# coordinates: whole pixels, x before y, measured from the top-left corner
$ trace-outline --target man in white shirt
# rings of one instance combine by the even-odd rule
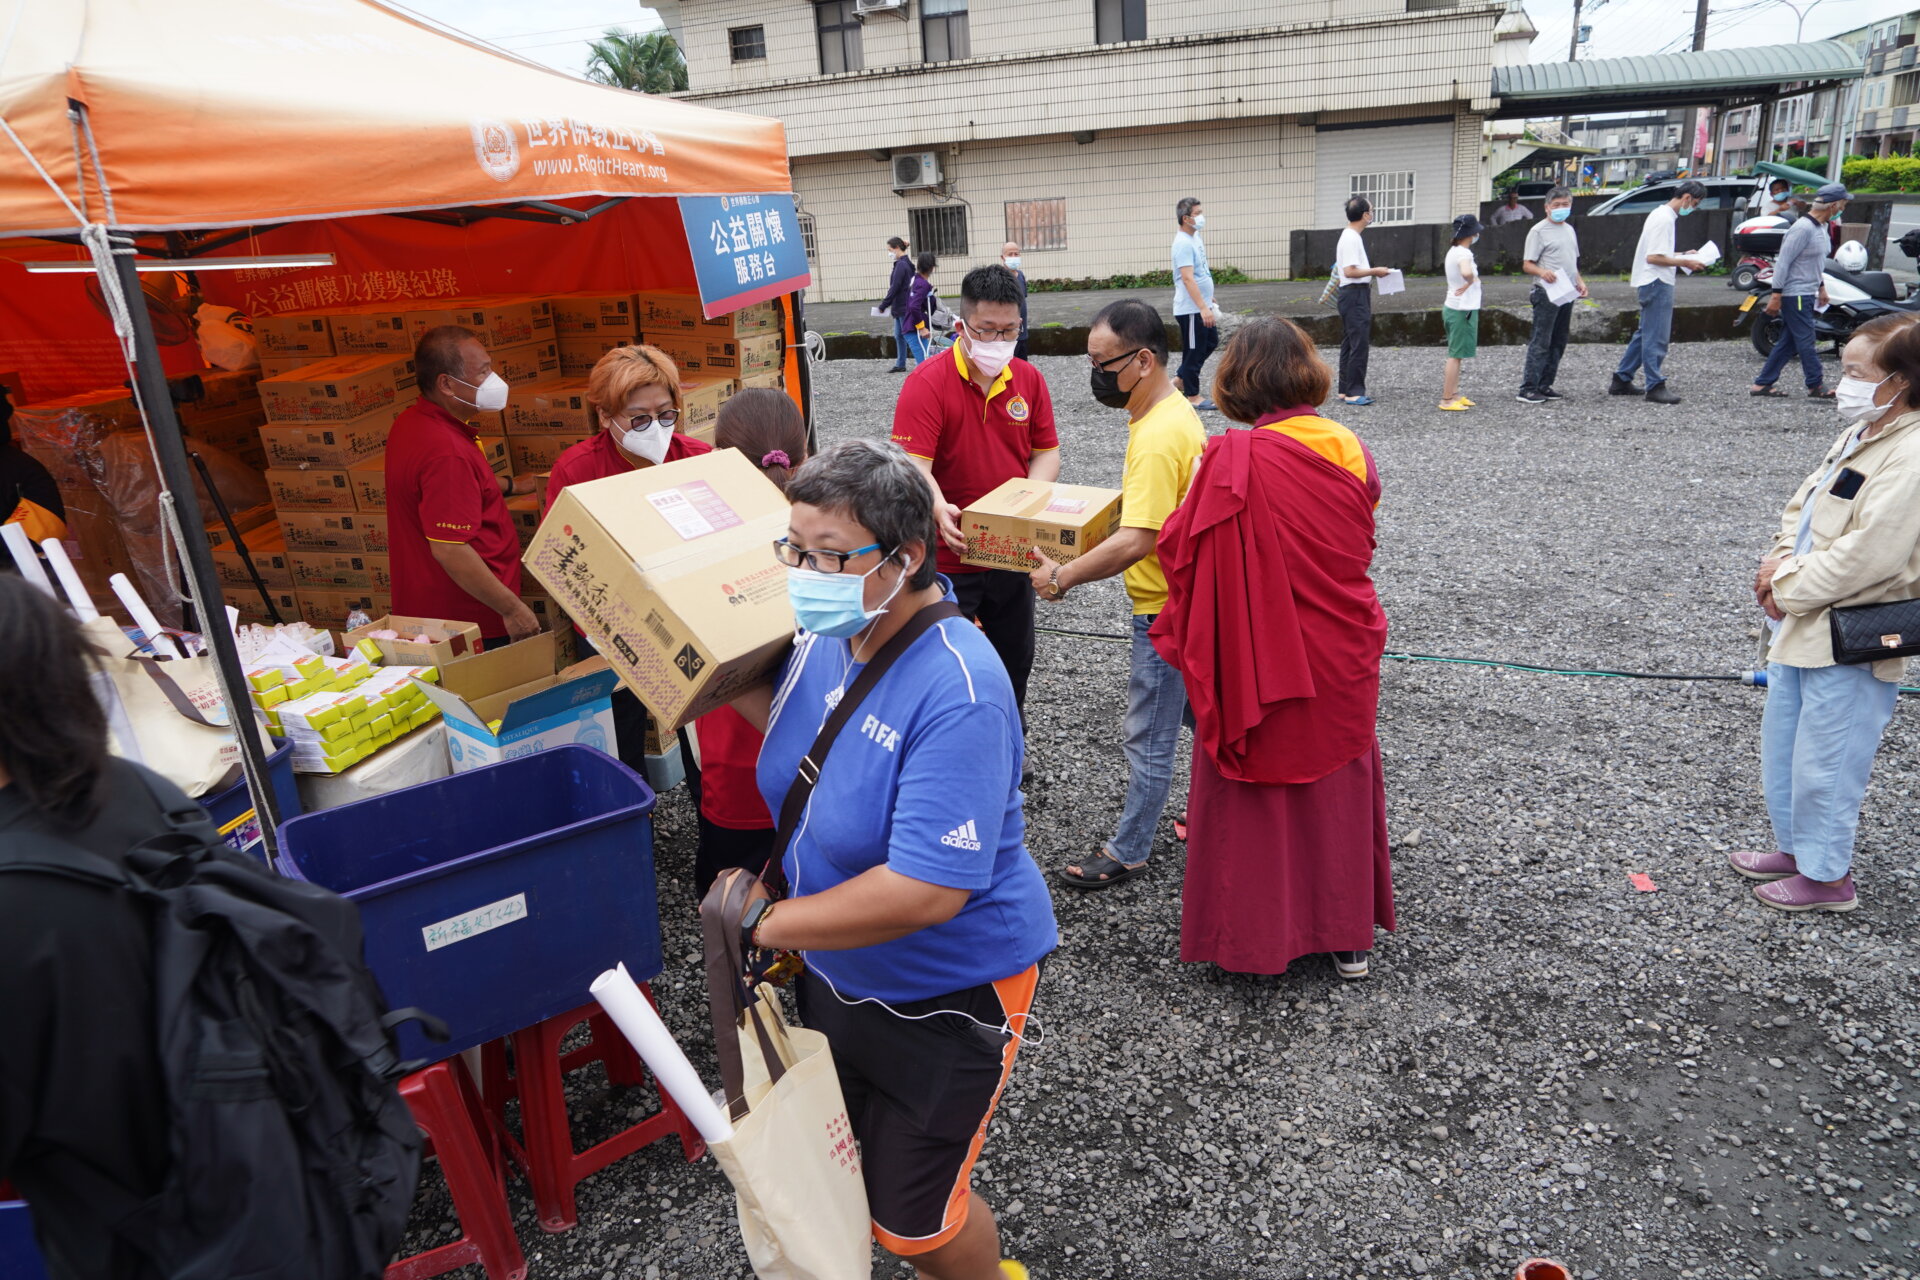
[[[1360,233],[1374,221],[1371,204],[1365,197],[1355,196],[1347,201],[1344,212],[1349,224],[1339,235],[1333,272],[1338,283],[1337,298],[1343,333],[1339,366],[1338,393],[1342,402],[1349,405],[1370,405],[1374,401],[1366,394],[1366,379],[1370,342],[1371,310],[1371,280],[1389,275],[1389,269],[1371,267]]]
[[[1490,220],[1492,225],[1497,226],[1525,220],[1531,220],[1534,216],[1528,208],[1520,203],[1516,192],[1509,191],[1503,204],[1494,210]]]
[[[1632,378],[1643,366],[1646,372],[1645,399],[1657,404],[1676,404],[1681,399],[1666,386],[1663,365],[1670,339],[1677,269],[1702,270],[1704,265],[1694,258],[1675,255],[1677,218],[1691,214],[1703,201],[1707,192],[1700,182],[1688,180],[1677,185],[1675,197],[1649,212],[1634,252],[1631,278],[1640,305],[1640,322],[1611,381],[1609,392],[1614,395],[1640,395],[1641,391]]]

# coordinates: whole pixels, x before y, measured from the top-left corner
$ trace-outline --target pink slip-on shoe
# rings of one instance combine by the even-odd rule
[[[1822,884],[1799,874],[1757,887],[1752,892],[1763,905],[1787,912],[1827,911],[1844,912],[1854,910],[1859,903],[1850,875],[1833,885]]]
[[[1783,879],[1797,874],[1797,866],[1792,855],[1781,852],[1765,852],[1750,850],[1731,851],[1727,856],[1728,864],[1741,875],[1754,880],[1769,881]]]

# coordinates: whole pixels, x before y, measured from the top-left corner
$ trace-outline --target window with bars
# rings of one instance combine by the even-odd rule
[[[1140,40],[1147,38],[1146,0],[1095,0],[1096,42],[1104,44]]]
[[[825,0],[815,5],[821,74],[830,74],[862,70],[864,66],[861,25],[857,18],[853,0]]]
[[[735,62],[766,59],[764,26],[754,25],[729,29],[729,36],[731,60]]]
[[[1371,204],[1376,224],[1409,223],[1414,222],[1415,188],[1415,173],[1411,171],[1349,175],[1349,196],[1364,196]]]
[[[807,260],[811,263],[817,265],[819,260],[815,215],[800,211],[796,216]]]
[[[970,57],[970,43],[967,6],[969,0],[921,0],[922,21],[923,57],[926,62],[942,62]]]
[[[930,252],[941,258],[966,255],[968,251],[966,207],[961,205],[939,205],[909,209],[909,239],[916,253]]]
[[[1020,245],[1024,253],[1067,249],[1066,199],[1062,197],[1005,202],[1005,239]]]

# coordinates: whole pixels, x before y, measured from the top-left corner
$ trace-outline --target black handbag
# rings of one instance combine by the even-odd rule
[[[1920,655],[1920,598],[1872,604],[1832,608],[1829,612],[1832,645],[1835,661],[1842,664],[1861,664]]]

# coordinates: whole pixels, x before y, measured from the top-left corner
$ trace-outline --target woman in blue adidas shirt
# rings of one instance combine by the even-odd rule
[[[862,1157],[875,1237],[930,1280],[991,1280],[1024,1273],[1002,1262],[992,1210],[970,1187],[971,1170],[1027,1026],[1040,961],[1058,943],[1048,890],[1024,843],[1021,725],[1005,667],[976,627],[957,616],[936,623],[913,642],[854,711],[822,764],[808,807],[782,860],[791,895],[770,908],[748,906],[755,945],[808,953],[798,994],[802,1020],[829,1038]],[[736,704],[749,719],[768,723],[757,781],[775,814],[824,721],[868,661],[920,610],[953,597],[934,567],[933,492],[906,454],[892,444],[855,439],[828,449],[796,471],[787,491],[793,505],[788,536],[778,544],[802,632],[776,685]]]

